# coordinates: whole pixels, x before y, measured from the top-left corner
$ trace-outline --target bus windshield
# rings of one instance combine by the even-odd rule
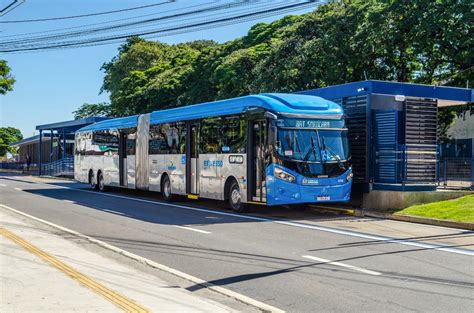
[[[279,128],[277,132],[277,142],[276,149],[278,154],[284,159],[307,162],[327,163],[338,162],[347,160],[349,156],[349,152],[347,134],[347,130],[305,129],[289,129]]]

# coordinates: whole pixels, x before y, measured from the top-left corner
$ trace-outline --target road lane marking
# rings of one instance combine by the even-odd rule
[[[2,184],[0,184],[0,186],[5,187],[8,185]]]
[[[63,199],[64,202],[72,203],[76,203],[75,202],[71,200]]]
[[[342,267],[367,274],[374,275],[382,275],[381,273],[365,269],[347,264],[339,262],[333,261],[308,255],[303,255],[302,257],[317,261],[326,264],[328,264]]]
[[[164,271],[181,278],[192,282],[205,288],[226,296],[236,299],[241,302],[248,304],[257,308],[264,312],[284,313],[285,311],[241,294],[222,287],[218,286],[196,277],[169,267],[151,260],[132,253],[102,241],[67,228],[39,218],[2,204],[0,204],[1,207],[15,213],[26,217],[62,231],[84,239],[101,247],[125,256],[154,268]],[[67,188],[71,190],[75,188]]]
[[[102,209],[102,211],[103,211],[115,214],[122,215],[126,215],[123,213],[114,211],[105,209]]]
[[[23,189],[15,187],[14,189],[19,191],[23,191],[21,190]]]
[[[465,249],[451,247],[447,245],[440,245],[414,241],[406,239],[402,239],[384,236],[368,234],[364,233],[321,226],[312,225],[296,222],[280,220],[276,219],[259,217],[250,215],[245,215],[205,209],[186,206],[177,204],[160,202],[108,193],[100,193],[90,190],[61,186],[40,182],[32,182],[38,184],[63,189],[67,189],[94,194],[98,196],[106,196],[121,199],[125,199],[139,202],[148,203],[156,205],[169,206],[199,212],[203,212],[218,215],[235,217],[240,219],[244,219],[257,221],[270,222],[283,225],[321,231],[366,239],[373,240],[385,243],[393,243],[421,248],[431,250],[441,251],[463,255],[474,256],[474,251]],[[7,179],[9,178],[2,177],[1,179]]]
[[[73,279],[97,293],[112,303],[126,312],[151,312],[150,310],[138,304],[132,300],[122,295],[98,282],[84,274],[78,271],[51,255],[42,250],[10,231],[0,226],[0,234],[21,246],[26,250],[35,255],[47,263],[48,263]]]
[[[197,232],[207,234],[211,234],[211,232],[206,231],[190,227],[177,225],[174,225],[174,226],[179,228],[188,230]]]

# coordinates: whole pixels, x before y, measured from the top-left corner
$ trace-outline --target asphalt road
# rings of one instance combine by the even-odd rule
[[[285,211],[272,210],[241,216],[222,210],[220,205],[210,201],[174,203],[170,205],[153,201],[154,194],[115,190],[105,194],[65,188],[88,188],[86,186],[68,182],[45,184],[38,184],[25,177],[0,175],[0,203],[101,240],[123,249],[287,311],[333,311],[395,312],[406,311],[454,312],[474,312],[474,233],[453,229],[448,232],[450,237],[462,236],[467,244],[448,247],[443,251],[431,241],[420,239],[394,241],[381,238],[381,234],[353,232],[343,229],[323,227],[313,219],[311,223],[290,218],[274,218],[285,215]],[[410,224],[414,231],[423,225]],[[192,290],[202,288],[197,285],[188,288]],[[321,221],[331,217],[323,215]],[[447,233],[443,227],[443,237]]]

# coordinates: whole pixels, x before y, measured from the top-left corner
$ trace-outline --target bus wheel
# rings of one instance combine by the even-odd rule
[[[239,185],[237,181],[233,181],[230,188],[229,187],[229,192],[228,197],[230,206],[233,211],[242,213],[247,211],[248,207],[249,206],[245,203],[241,203],[241,196],[240,189]]]
[[[107,187],[106,188],[105,183],[104,181],[102,172],[99,172],[98,177],[98,190],[102,192],[106,191]]]
[[[171,202],[172,200],[171,183],[168,175],[166,175],[163,178],[161,186],[161,191],[163,199],[168,202]]]
[[[98,186],[99,187],[94,177],[94,174],[92,170],[89,173],[89,178],[90,188],[93,190],[98,190]]]

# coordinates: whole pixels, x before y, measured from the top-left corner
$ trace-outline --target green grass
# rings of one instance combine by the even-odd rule
[[[396,215],[407,215],[454,221],[474,223],[474,195],[469,195],[452,200],[448,200],[425,204],[412,206],[397,212]]]

